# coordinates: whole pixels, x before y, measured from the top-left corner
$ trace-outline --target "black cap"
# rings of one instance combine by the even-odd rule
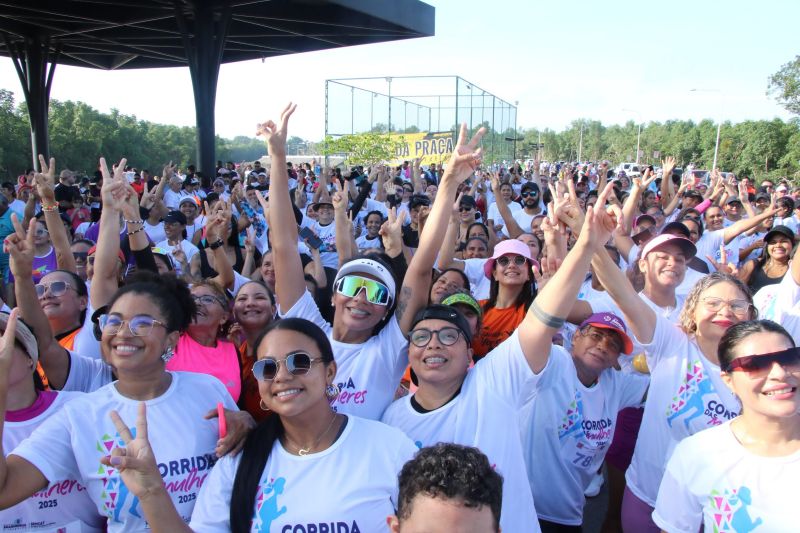
[[[698,191],[691,189],[684,192],[683,194],[683,198],[692,197],[698,198],[702,200],[703,199],[703,195]]]
[[[767,202],[771,201],[771,196],[768,194],[763,192],[759,192],[761,193],[756,194],[755,199],[756,202],[763,199],[764,200],[769,201]]]
[[[460,204],[462,206],[467,206],[472,208],[476,208],[477,206],[476,201],[474,197],[470,195],[464,195],[461,197]]]
[[[678,235],[683,237],[687,239],[690,239],[691,234],[689,230],[683,223],[675,221],[667,224],[663,228],[660,233],[663,234],[669,234]]]
[[[767,243],[769,242],[770,238],[776,235],[782,235],[786,237],[794,244],[795,239],[795,235],[793,231],[785,225],[777,225],[772,228],[764,237],[764,242]]]
[[[540,189],[538,185],[534,182],[527,182],[522,185],[521,190],[522,191],[532,190],[539,194],[540,190]]]
[[[185,226],[187,224],[187,220],[185,216],[182,212],[178,211],[171,211],[165,216],[164,221],[166,223],[172,223],[176,222],[181,224]]]
[[[416,314],[412,323],[412,329],[420,322],[424,320],[431,319],[443,320],[449,322],[461,330],[468,345],[472,340],[472,334],[469,324],[463,314],[455,308],[451,306],[439,304],[432,304],[421,310]]]

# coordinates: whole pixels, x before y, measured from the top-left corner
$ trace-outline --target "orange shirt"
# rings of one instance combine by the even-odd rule
[[[521,305],[504,309],[492,308],[484,313],[480,330],[473,340],[472,345],[474,359],[477,360],[483,357],[498,345],[509,337],[524,319],[525,313],[525,305]],[[479,303],[483,309],[488,300],[481,300]]]
[[[241,392],[238,403],[239,408],[251,414],[257,423],[267,418],[270,413],[261,409],[260,404],[261,397],[258,387],[258,382],[252,372],[252,367],[255,362],[255,358],[248,356],[248,344],[245,340],[238,348],[239,352],[241,372]]]
[[[58,343],[67,350],[74,351],[74,347],[75,339],[78,334],[82,329],[82,327],[80,327],[75,330],[62,338],[58,339]]]

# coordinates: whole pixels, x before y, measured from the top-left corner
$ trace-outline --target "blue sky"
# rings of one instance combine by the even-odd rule
[[[617,0],[600,1],[566,0],[546,2],[538,0],[428,0],[436,9],[436,37],[306,54],[222,66],[218,88],[216,116],[218,135],[253,135],[256,123],[276,116],[290,98],[299,104],[289,133],[316,140],[324,133],[324,82],[327,78],[457,74],[510,102],[519,101],[518,126],[562,129],[577,118],[593,118],[607,123],[677,119],[721,118],[735,122],[750,119],[790,118],[766,93],[767,77],[800,53],[796,27],[800,9],[798,0],[764,0],[757,2],[706,0],[660,2]],[[188,68],[110,72],[58,66],[51,98],[81,100],[105,112],[113,107],[143,120],[192,126],[195,119]],[[21,100],[20,84],[9,58],[0,59],[0,87],[13,90]],[[690,92],[693,87],[711,92]]]

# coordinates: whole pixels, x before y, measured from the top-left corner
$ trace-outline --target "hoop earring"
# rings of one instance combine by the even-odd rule
[[[263,399],[262,398],[259,402],[259,407],[260,407],[262,411],[269,412],[270,410],[263,401]]]
[[[329,401],[333,401],[339,396],[340,392],[340,387],[335,384],[329,384],[325,390],[325,395]]]
[[[168,347],[165,352],[161,355],[161,358],[165,363],[169,361],[174,355],[174,351],[172,347]]]

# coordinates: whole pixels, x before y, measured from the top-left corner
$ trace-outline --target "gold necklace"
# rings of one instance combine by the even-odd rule
[[[305,456],[317,447],[320,443],[323,438],[330,430],[333,424],[337,417],[337,414],[334,412],[331,420],[329,424],[322,434],[321,434],[311,446],[304,448],[299,446],[295,443],[292,440],[288,435],[289,434],[284,434],[285,439],[290,445],[296,449],[297,453],[301,456]]]

